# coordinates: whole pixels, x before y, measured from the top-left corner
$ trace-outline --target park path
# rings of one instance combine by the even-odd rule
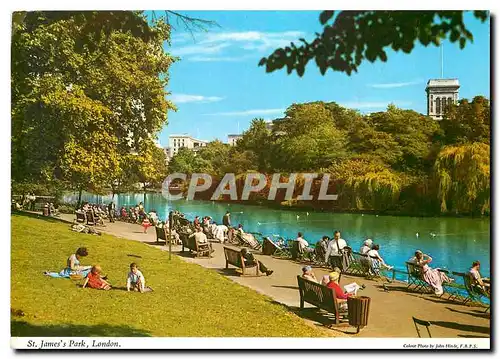
[[[357,294],[371,297],[369,324],[356,335],[353,327],[334,329],[358,337],[417,337],[412,317],[432,322],[431,332],[433,337],[455,338],[460,337],[490,337],[490,315],[483,313],[485,308],[470,307],[438,298],[432,295],[407,292],[405,283],[397,282],[386,284],[389,292],[383,290],[382,283],[355,276],[342,275],[341,285],[352,283],[365,284],[366,288]],[[182,253],[181,246],[172,246],[172,255],[177,255],[184,260],[218,272],[237,283],[248,287],[271,298],[275,301],[287,307],[314,325],[321,325],[330,323],[326,317],[306,304],[307,309],[299,313],[298,308],[300,304],[296,275],[301,274],[302,264],[287,260],[279,259],[254,252],[255,256],[275,272],[271,276],[249,277],[241,277],[231,270],[225,270],[225,261],[222,244],[213,242],[214,254],[211,259],[197,259],[190,256],[188,252]],[[105,227],[97,227],[100,231],[130,240],[139,241],[168,252],[168,246],[156,244],[156,235],[153,227],[144,235],[141,226],[118,221],[114,223],[106,223]],[[327,274],[327,270],[320,268],[313,268],[317,278]],[[73,223],[74,215],[62,214],[60,219]]]

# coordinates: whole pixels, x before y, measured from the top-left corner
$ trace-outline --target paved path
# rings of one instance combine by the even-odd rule
[[[490,314],[484,314],[484,308],[470,307],[439,299],[432,295],[423,295],[406,292],[404,283],[388,283],[389,292],[384,291],[380,282],[358,277],[342,275],[341,286],[354,282],[367,285],[365,289],[358,293],[371,297],[371,305],[369,323],[359,334],[352,334],[357,337],[418,337],[411,317],[431,321],[431,332],[433,337],[490,337]],[[182,259],[216,271],[221,274],[240,284],[251,288],[286,306],[308,321],[318,325],[331,323],[328,318],[310,307],[299,314],[299,298],[296,275],[301,274],[302,264],[296,263],[292,261],[273,258],[255,253],[256,257],[275,272],[270,276],[250,277],[240,277],[232,270],[225,270],[225,261],[222,244],[212,243],[215,250],[213,258],[207,259],[196,259],[189,256],[187,252],[183,254],[180,246],[172,246],[172,255],[177,255]],[[122,222],[106,223],[106,227],[97,227],[103,232],[127,239],[153,244],[157,241],[154,228],[150,228],[147,234],[142,233],[142,226]],[[314,268],[317,279],[328,272],[325,269]],[[62,214],[61,219],[72,222],[75,216]],[[351,334],[356,330],[351,327],[336,329]],[[168,251],[168,246],[158,246],[153,247]]]

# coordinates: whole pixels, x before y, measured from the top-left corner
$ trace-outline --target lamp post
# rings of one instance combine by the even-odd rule
[[[171,210],[169,213],[169,260],[171,260],[171,249],[172,233],[173,217],[173,213]]]

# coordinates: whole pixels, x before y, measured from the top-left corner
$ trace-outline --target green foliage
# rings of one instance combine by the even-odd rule
[[[163,337],[273,337],[280,336],[311,337],[332,336],[331,331],[314,328],[283,307],[272,303],[271,299],[236,283],[215,272],[182,260],[174,255],[169,262],[167,252],[138,242],[108,235],[94,236],[72,232],[68,224],[13,215],[11,244],[12,268],[10,280],[11,286],[11,307],[24,312],[25,316],[12,318],[12,336],[48,336],[119,337],[140,336]],[[71,280],[50,278],[41,274],[47,270],[59,271],[65,266],[67,257],[84,244],[90,254],[81,260],[83,265],[99,264],[115,289],[110,291],[83,289]],[[132,261],[136,262],[154,292],[142,294],[124,290],[129,265]],[[242,318],[253,325],[242,325]]]
[[[472,140],[484,142],[485,146],[489,146],[489,101],[479,96],[470,103],[464,100],[457,106],[449,109],[446,119],[439,122],[411,110],[404,110],[390,104],[386,111],[364,115],[334,103],[316,102],[290,105],[284,118],[274,119],[271,131],[263,119],[254,119],[235,148],[215,140],[196,153],[182,148],[169,164],[169,172],[193,173],[198,172],[208,173],[219,179],[226,173],[235,173],[237,177],[237,188],[243,188],[245,174],[254,171],[268,174],[266,187],[257,194],[251,194],[250,200],[258,201],[267,198],[271,183],[269,174],[280,172],[284,178],[295,172],[331,173],[330,182],[334,183],[327,193],[337,193],[340,197],[333,204],[318,203],[319,208],[331,207],[336,210],[360,210],[401,212],[415,214],[437,214],[448,211],[452,208],[454,213],[489,213],[489,193],[485,186],[485,181],[489,180],[489,171],[476,169],[479,165],[470,160],[456,163],[448,159],[451,154],[440,147],[445,142],[470,144]],[[289,201],[282,201],[284,205],[296,207],[306,205],[315,206],[315,203],[304,203],[295,199]],[[319,177],[310,188],[314,199],[318,195],[321,182]],[[304,180],[298,176],[295,197],[301,193]],[[467,185],[477,189],[477,194]],[[489,161],[489,155],[481,160]],[[459,159],[461,155],[452,155]]]
[[[365,210],[377,210],[377,211],[389,209],[396,203],[399,198],[401,191],[407,180],[405,175],[394,171],[388,166],[382,162],[371,161],[364,159],[351,159],[336,163],[327,169],[336,183],[337,192],[339,196],[338,202],[350,209]]]
[[[489,144],[479,143],[472,143],[458,146],[447,146],[442,149],[438,155],[434,168],[434,173],[438,187],[438,197],[441,203],[441,211],[446,212],[451,211],[455,213],[476,213],[485,214],[490,212],[490,148]]]
[[[140,154],[141,143],[150,141],[166,123],[166,111],[175,107],[165,99],[164,87],[168,84],[168,70],[174,59],[163,51],[163,44],[170,38],[170,27],[160,20],[150,25],[142,13],[129,11],[109,12],[51,12],[37,11],[16,15],[13,20],[12,57],[12,175],[13,181],[66,181],[71,187],[98,192],[118,181],[128,164],[122,165],[120,160],[134,150],[144,157],[152,159],[149,153]]]
[[[470,102],[466,99],[461,100],[457,106],[452,106],[448,108],[443,119],[440,123],[443,132],[442,139],[445,144],[461,144],[475,142],[490,143],[490,122],[491,118],[490,101],[482,96],[477,96]]]
[[[266,72],[272,72],[286,67],[288,75],[295,70],[299,76],[303,76],[307,63],[313,59],[323,76],[328,69],[343,72],[349,75],[357,71],[362,62],[367,60],[373,62],[378,59],[387,62],[387,49],[409,53],[413,50],[416,41],[425,46],[431,45],[438,46],[444,38],[453,43],[457,42],[462,50],[468,42],[473,42],[473,35],[466,27],[464,23],[464,11],[371,11],[341,11],[335,16],[335,11],[325,11],[320,14],[320,22],[324,27],[322,33],[316,35],[315,39],[309,43],[304,38],[299,39],[300,45],[293,43],[283,48],[276,49],[271,55],[260,60],[259,66],[266,66]],[[489,11],[474,11],[474,16],[484,22],[489,18]]]

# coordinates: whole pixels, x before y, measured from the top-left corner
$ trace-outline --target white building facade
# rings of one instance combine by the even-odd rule
[[[203,147],[207,145],[208,141],[200,140],[192,137],[186,134],[181,135],[169,135],[169,144],[166,150],[167,158],[168,162],[175,154],[177,154],[180,148],[186,148],[191,150],[196,151]]]
[[[228,137],[228,144],[232,146],[236,146],[238,140],[243,138],[243,135],[239,134],[229,134]]]
[[[436,120],[442,120],[446,107],[454,104],[458,104],[460,85],[458,79],[430,79],[427,84],[426,88],[427,98],[427,115]]]

